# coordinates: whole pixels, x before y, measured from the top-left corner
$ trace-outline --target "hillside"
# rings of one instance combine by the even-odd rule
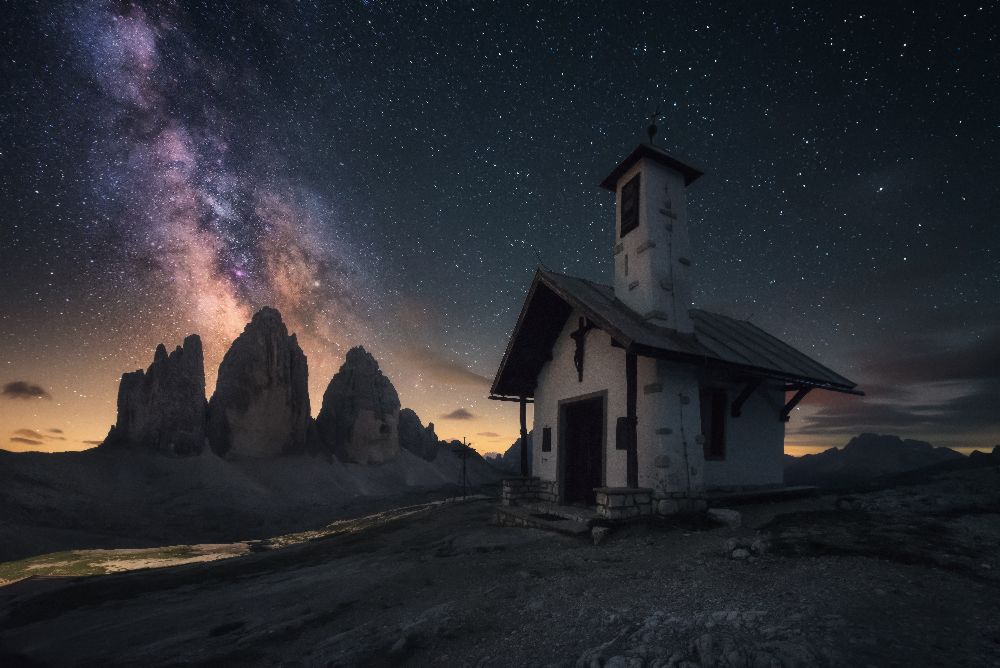
[[[158,546],[184,542],[219,542],[264,537],[287,531],[314,528],[352,508],[374,506],[376,501],[443,487],[454,489],[461,484],[462,461],[452,447],[443,444],[432,462],[403,449],[394,460],[375,466],[340,462],[337,458],[301,456],[223,459],[209,451],[182,458],[104,448],[67,453],[12,453],[0,450],[0,505],[4,510],[0,530],[0,562],[64,549]],[[475,454],[466,460],[469,485],[497,482],[500,472]]]

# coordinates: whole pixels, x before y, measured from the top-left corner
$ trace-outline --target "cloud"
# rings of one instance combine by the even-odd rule
[[[492,438],[499,438],[500,434],[490,431],[485,431],[483,432],[478,432],[477,435]]]
[[[965,381],[929,384],[924,389],[943,396],[936,400],[924,396],[914,399],[895,401],[883,401],[878,397],[858,398],[853,402],[834,401],[820,406],[816,412],[803,418],[803,424],[794,431],[802,435],[835,434],[849,432],[876,431],[941,432],[957,433],[1000,428],[1000,380],[991,379],[983,381]]]
[[[48,440],[66,440],[66,437],[54,435],[50,433],[42,433],[32,429],[22,428],[13,432],[14,435],[25,438],[41,442],[43,439]],[[62,430],[50,430],[48,432],[57,431],[62,434]]]
[[[404,350],[403,355],[417,368],[429,376],[431,380],[448,385],[462,385],[488,388],[492,383],[491,379],[476,373],[459,363],[453,361],[439,353],[428,348],[410,346]]]
[[[977,332],[934,331],[931,327],[916,335],[878,342],[863,352],[872,361],[864,363],[864,371],[874,382],[859,384],[867,396],[859,397],[815,391],[803,403],[789,431],[795,435],[848,436],[864,431],[879,431],[925,437],[939,435],[979,440],[992,438],[1000,429],[1000,328],[994,326]]]
[[[901,355],[883,355],[869,366],[869,370],[882,379],[904,382],[937,382],[947,380],[967,380],[1000,379],[1000,328],[988,335],[969,343],[948,345],[948,341],[932,340],[909,340],[909,350]]]
[[[476,418],[473,414],[464,408],[459,408],[441,416],[441,419],[462,420],[470,420]]]
[[[51,433],[59,434],[63,434],[65,432],[61,429],[57,428],[51,428],[47,430]]]
[[[8,439],[12,442],[20,443],[35,446],[43,444],[43,441],[35,440],[18,436],[15,436]]]
[[[97,440],[86,440],[82,441],[84,444],[95,445],[99,445],[104,442],[103,441]]]
[[[41,386],[27,381],[20,380],[6,383],[0,392],[0,396],[11,399],[52,399],[51,395]]]

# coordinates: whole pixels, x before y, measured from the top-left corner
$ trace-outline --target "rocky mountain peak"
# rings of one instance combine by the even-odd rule
[[[162,343],[155,348],[153,361],[146,371],[140,370],[123,374],[119,387],[116,422],[102,445],[117,447],[140,448],[183,455],[200,453],[204,446],[206,414],[204,362],[201,340],[197,335],[190,335],[170,354]]]
[[[209,403],[208,435],[213,449],[220,454],[263,456],[299,452],[305,448],[310,418],[306,358],[294,335],[289,335],[279,312],[271,307],[264,307],[258,311],[226,353],[220,365],[216,389]]]
[[[381,371],[375,358],[362,347],[358,346],[348,351],[345,362],[331,380],[324,394],[322,406],[316,421],[317,433],[323,448],[333,453],[343,461],[358,463],[381,463],[395,458],[400,451],[399,430],[400,399],[391,382]]]
[[[432,421],[424,428],[419,417],[412,409],[405,408],[400,410],[398,423],[400,447],[408,450],[428,461],[435,459],[438,453],[439,443]]]
[[[379,364],[372,354],[366,350],[362,345],[350,348],[346,354],[344,367],[355,370],[364,370],[368,372],[380,371]]]
[[[262,306],[259,311],[255,312],[250,320],[250,324],[259,323],[265,320],[269,320],[273,322],[280,323],[283,327],[285,323],[281,319],[281,314],[277,309],[272,306]]]

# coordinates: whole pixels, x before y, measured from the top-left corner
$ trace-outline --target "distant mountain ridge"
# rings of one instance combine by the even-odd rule
[[[964,455],[947,447],[936,447],[925,441],[903,439],[898,436],[864,433],[853,438],[842,448],[833,448],[817,454],[800,457],[785,456],[785,485],[814,485],[831,487],[844,486],[911,471],[948,462],[964,460]]]
[[[431,422],[425,427],[415,412],[401,407],[397,392],[373,356],[360,345],[349,350],[339,371],[330,379],[317,418],[311,418],[307,358],[275,308],[264,307],[257,312],[226,353],[219,368],[215,393],[206,401],[204,367],[201,341],[196,333],[189,336],[169,355],[164,345],[158,345],[149,368],[123,374],[119,388],[116,421],[101,447],[107,450],[151,451],[182,457],[198,456],[208,449],[223,458],[319,455],[346,463],[383,464],[399,458],[402,449],[432,463],[442,449],[454,450],[462,444],[440,441]]]

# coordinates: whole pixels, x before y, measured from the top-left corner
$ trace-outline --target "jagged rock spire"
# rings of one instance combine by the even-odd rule
[[[381,463],[396,458],[400,450],[398,426],[400,405],[398,394],[389,379],[382,374],[376,359],[361,346],[348,350],[345,363],[331,380],[324,394],[322,406],[316,421],[318,436],[323,447],[343,461],[358,463]]]
[[[163,343],[157,345],[152,363],[145,372],[141,370],[123,374],[119,387],[116,422],[102,445],[112,447],[140,448],[183,455],[200,453],[204,447],[206,415],[204,362],[201,340],[197,335],[190,335],[169,355]]]
[[[264,307],[253,316],[252,320],[226,353],[220,365],[217,386],[209,403],[208,434],[213,451],[221,455],[264,456],[300,452],[305,449],[310,417],[307,362],[295,336],[289,334],[277,309]]]

